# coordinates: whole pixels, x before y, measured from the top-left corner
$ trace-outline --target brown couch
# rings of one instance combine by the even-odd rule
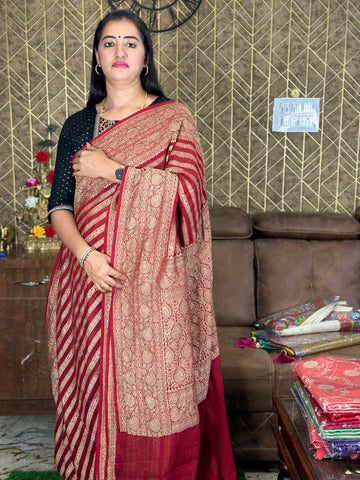
[[[279,353],[262,349],[236,348],[236,340],[241,337],[249,337],[259,319],[271,313],[309,301],[338,295],[352,306],[360,306],[360,223],[349,215],[321,214],[264,213],[251,218],[241,209],[229,207],[214,207],[210,209],[213,241],[214,299],[220,346],[227,410],[233,450],[236,457],[244,461],[265,461],[277,460],[277,448],[273,433],[277,420],[272,399],[273,395],[288,394],[293,383],[291,364],[274,364],[271,359]],[[360,344],[326,352],[332,354],[360,357]]]

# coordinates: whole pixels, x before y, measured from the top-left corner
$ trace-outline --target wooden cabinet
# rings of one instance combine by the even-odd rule
[[[27,253],[18,247],[5,256],[0,258],[0,415],[48,414],[55,412],[50,382],[45,324],[45,311],[48,286],[56,256],[56,252],[47,252]]]

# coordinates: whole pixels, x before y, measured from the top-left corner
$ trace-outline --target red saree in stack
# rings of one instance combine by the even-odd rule
[[[93,140],[92,144],[126,167],[121,185],[102,179],[82,177],[77,181],[75,197],[75,215],[79,229],[89,245],[108,254],[115,269],[128,275],[127,288],[107,294],[98,293],[67,247],[61,246],[52,277],[47,304],[47,324],[51,373],[57,412],[55,439],[55,454],[57,467],[64,480],[235,480],[236,476],[226,420],[222,379],[212,298],[211,232],[206,198],[204,169],[201,146],[197,130],[188,109],[174,102],[167,102],[147,108],[116,124]]]

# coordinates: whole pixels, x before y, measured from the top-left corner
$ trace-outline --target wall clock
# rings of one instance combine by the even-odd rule
[[[202,0],[132,0],[130,9],[140,16],[147,25],[151,32],[165,32],[176,28],[185,23],[188,19],[192,17],[200,5]],[[126,0],[108,0],[110,7],[114,10],[127,7],[124,4]]]

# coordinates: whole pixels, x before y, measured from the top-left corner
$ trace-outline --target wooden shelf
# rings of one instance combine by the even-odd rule
[[[51,389],[45,323],[45,313],[47,293],[50,279],[57,252],[26,252],[19,246],[4,257],[0,257],[0,383],[0,415],[48,414],[54,412],[54,404]]]

